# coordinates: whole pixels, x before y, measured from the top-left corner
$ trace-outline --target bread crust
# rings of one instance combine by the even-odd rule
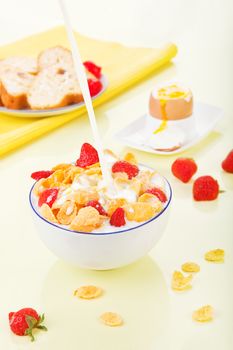
[[[3,84],[1,84],[1,100],[3,104],[6,108],[17,110],[18,109],[25,109],[29,107],[26,94],[15,95],[11,95],[5,88]]]
[[[3,105],[7,108],[16,110],[21,109],[47,110],[64,107],[68,105],[82,102],[83,98],[81,90],[75,73],[71,51],[61,46],[57,46],[43,50],[35,60],[27,57],[10,57],[4,60],[0,60],[0,106]],[[97,80],[90,72],[86,71],[87,79]]]

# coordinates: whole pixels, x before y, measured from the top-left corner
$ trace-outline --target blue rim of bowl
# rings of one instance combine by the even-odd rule
[[[35,208],[32,202],[32,192],[36,182],[33,185],[29,193],[29,199],[30,205],[35,214],[43,221],[49,224],[50,225],[73,234],[77,234],[88,235],[97,236],[110,235],[115,234],[122,233],[134,230],[137,228],[142,227],[147,224],[155,220],[161,216],[166,210],[169,206],[171,202],[172,198],[172,189],[170,184],[168,180],[164,177],[163,177],[165,180],[168,186],[170,191],[170,195],[168,201],[162,211],[160,212],[155,216],[149,220],[139,225],[123,230],[116,231],[110,232],[84,232],[71,230],[55,224],[51,222],[50,222],[40,215]]]

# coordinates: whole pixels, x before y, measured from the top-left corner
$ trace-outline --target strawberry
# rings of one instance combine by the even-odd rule
[[[194,160],[189,158],[177,158],[172,165],[171,169],[174,176],[181,180],[182,182],[187,183],[196,172],[197,170],[197,166]]]
[[[90,61],[86,61],[83,63],[86,69],[91,73],[98,79],[101,77],[101,69],[103,69],[99,66],[98,66],[92,62]]]
[[[94,200],[90,201],[89,201],[86,206],[91,206],[95,208],[99,213],[100,215],[107,216],[107,212],[105,210],[99,202],[100,201]]]
[[[233,173],[233,150],[231,150],[227,156],[223,161],[221,165],[222,165],[223,170],[229,173]]]
[[[52,189],[47,189],[42,192],[39,197],[38,204],[40,208],[44,203],[52,207],[53,204],[57,198],[59,190],[58,188],[50,188]]]
[[[114,173],[119,172],[125,172],[127,174],[129,179],[131,179],[136,176],[137,176],[139,172],[139,168],[137,166],[130,163],[126,161],[117,161],[117,162],[113,164],[112,168],[112,172]]]
[[[88,143],[84,143],[81,148],[80,156],[78,160],[76,161],[75,165],[80,167],[84,168],[91,165],[99,162],[98,152],[97,151],[93,146]]]
[[[37,181],[43,178],[47,178],[52,174],[53,174],[54,171],[49,171],[51,170],[46,171],[42,170],[42,171],[33,172],[31,175],[31,179],[32,178]]]
[[[218,197],[219,191],[219,186],[217,180],[210,176],[202,176],[198,178],[194,181],[193,188],[193,196],[196,201],[209,201],[214,200]]]
[[[91,97],[95,96],[96,95],[101,91],[103,87],[102,83],[98,80],[88,79],[88,84]]]
[[[165,203],[167,201],[167,197],[166,194],[159,188],[156,187],[149,189],[145,191],[145,193],[149,193],[155,195],[161,202]]]
[[[30,308],[24,308],[16,312],[10,312],[9,315],[9,321],[10,327],[13,333],[20,336],[23,336],[27,335],[31,337],[31,341],[35,340],[33,335],[32,333],[33,329],[39,329],[47,331],[47,328],[44,326],[42,324],[44,320],[44,313],[40,316],[34,309]]]
[[[119,208],[116,209],[111,216],[110,220],[110,224],[113,226],[120,227],[125,225],[126,224],[125,217],[124,209],[119,207]]]

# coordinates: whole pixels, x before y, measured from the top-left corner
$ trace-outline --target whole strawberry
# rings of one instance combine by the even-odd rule
[[[119,207],[119,208],[116,209],[113,213],[110,219],[110,224],[113,226],[120,227],[125,225],[126,224],[125,217],[124,209]]]
[[[202,176],[198,178],[194,181],[193,188],[193,198],[197,201],[209,201],[214,200],[218,197],[219,191],[219,186],[217,180],[210,176]]]
[[[16,312],[10,312],[9,315],[9,321],[10,327],[13,333],[20,336],[25,336],[27,335],[31,337],[31,341],[34,341],[35,339],[33,335],[33,329],[38,329],[42,330],[47,331],[47,328],[44,326],[42,324],[44,320],[44,313],[40,316],[34,309],[30,308],[24,308]]]
[[[81,148],[80,156],[75,165],[80,167],[84,168],[91,165],[99,162],[98,152],[96,150],[93,146],[88,143],[84,143]]]
[[[231,150],[227,156],[223,161],[221,165],[222,165],[223,170],[229,173],[233,173],[233,150]]]
[[[177,158],[172,165],[171,169],[174,176],[181,180],[182,182],[187,183],[192,177],[196,172],[198,168],[194,160],[190,158]]]
[[[131,179],[136,176],[137,176],[139,172],[139,168],[137,166],[130,163],[126,161],[118,161],[114,163],[112,167],[112,171],[113,173],[120,172],[125,172],[128,176],[129,179]]]

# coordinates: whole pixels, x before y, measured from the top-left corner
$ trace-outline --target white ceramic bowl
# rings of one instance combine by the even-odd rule
[[[169,183],[165,178],[167,185],[167,190],[168,200],[162,211],[156,216],[146,222],[144,222],[135,227],[127,229],[119,229],[115,232],[91,233],[75,232],[50,222],[41,216],[36,207],[33,192],[33,186],[29,195],[29,199],[38,233],[41,239],[47,247],[51,251],[60,258],[79,267],[96,270],[105,270],[112,269],[124,266],[136,261],[145,255],[151,250],[161,237],[165,229],[168,220],[168,216],[172,197],[172,191]]]

